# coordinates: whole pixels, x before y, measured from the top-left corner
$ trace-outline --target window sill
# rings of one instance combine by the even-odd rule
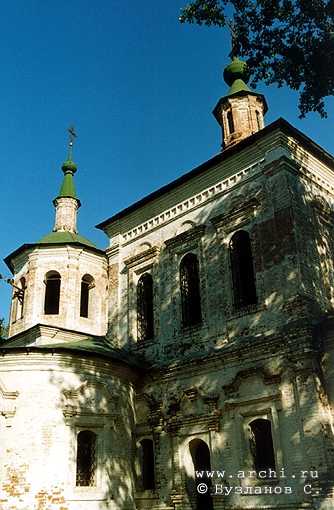
[[[233,319],[245,316],[254,314],[266,309],[266,305],[260,304],[256,304],[254,305],[250,305],[243,307],[239,309],[233,309],[228,315],[227,320],[233,320]]]
[[[105,492],[100,487],[96,486],[74,486],[69,492],[68,501],[80,501],[84,498],[85,500],[92,501],[105,501]]]
[[[184,326],[181,327],[181,332],[184,333],[188,332],[189,331],[193,331],[199,329],[200,329],[204,326],[203,325],[202,321],[195,324]]]
[[[194,334],[195,336],[197,332],[202,332],[204,328],[205,330],[205,326],[202,321],[200,323],[189,326],[181,327],[178,336],[184,338],[193,337]]]
[[[156,489],[149,489],[151,490],[145,489],[138,489],[136,490],[135,499],[138,500],[157,499],[159,499],[159,497],[156,492]]]
[[[155,338],[150,338],[152,339],[135,340],[133,344],[136,348],[145,347],[145,348],[149,346],[153,345],[157,343],[157,339]]]

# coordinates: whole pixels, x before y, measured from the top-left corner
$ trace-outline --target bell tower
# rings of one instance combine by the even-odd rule
[[[222,148],[226,149],[236,144],[242,140],[250,136],[264,127],[264,116],[268,109],[264,95],[251,91],[247,85],[249,78],[249,72],[247,68],[247,64],[235,57],[233,57],[231,62],[224,68],[224,80],[230,88],[225,96],[220,99],[214,109],[213,114],[222,129]]]

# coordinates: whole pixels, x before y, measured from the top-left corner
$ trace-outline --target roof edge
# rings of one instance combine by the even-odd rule
[[[14,258],[24,251],[30,249],[41,247],[48,247],[53,246],[51,247],[57,246],[59,247],[68,245],[71,246],[82,246],[89,251],[95,252],[105,256],[105,251],[97,247],[76,241],[69,241],[64,243],[60,243],[54,242],[56,243],[49,242],[45,243],[41,242],[33,243],[26,243],[22,245],[7,256],[3,260],[12,273],[14,275],[14,267],[11,261]]]
[[[144,197],[107,219],[97,225],[96,228],[103,230],[111,223],[120,220],[129,214],[144,206],[149,204],[157,198],[171,191],[175,188],[187,182],[191,179],[199,175],[207,169],[228,159],[238,152],[255,143],[276,130],[281,130],[289,134],[298,140],[320,159],[328,164],[334,165],[334,157],[323,149],[319,145],[306,135],[293,126],[287,121],[281,117],[272,123],[250,136],[242,140],[235,145],[228,147],[207,161],[187,172],[171,182],[161,187]]]
[[[34,335],[44,328],[49,328],[50,326],[39,323],[32,326],[25,331],[21,332],[6,340],[0,345],[0,352],[5,354],[11,352],[47,352],[56,353],[54,352],[64,353],[69,352],[79,354],[85,353],[86,357],[93,356],[97,356],[112,360],[118,361],[135,368],[139,370],[146,370],[147,366],[139,362],[134,355],[122,348],[112,345],[106,336],[94,336],[58,327],[56,329],[65,332],[75,334],[81,338],[51,344],[49,343],[37,345],[32,344],[28,345],[17,345],[17,342],[27,336],[27,341],[30,334],[30,342],[34,339]],[[52,325],[50,329],[54,329]]]

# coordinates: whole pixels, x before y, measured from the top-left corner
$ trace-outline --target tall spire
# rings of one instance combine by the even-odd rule
[[[62,231],[62,232],[66,231],[74,233],[77,233],[76,223],[77,217],[77,211],[81,204],[76,195],[74,180],[74,175],[77,170],[77,165],[72,161],[73,139],[77,137],[72,126],[68,128],[69,134],[69,149],[68,160],[62,164],[62,169],[64,176],[63,182],[58,197],[53,201],[56,208],[56,218],[54,231],[58,232]]]

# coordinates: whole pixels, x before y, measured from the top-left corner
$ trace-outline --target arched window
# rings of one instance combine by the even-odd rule
[[[137,334],[138,340],[146,340],[154,338],[153,317],[153,281],[152,276],[148,273],[144,273],[140,278],[137,285]]]
[[[96,480],[97,454],[96,450],[97,442],[97,437],[95,433],[89,430],[85,430],[78,433],[77,438],[77,448],[76,471],[76,486],[92,486],[96,485]]]
[[[256,116],[257,126],[258,130],[261,130],[263,127],[263,120],[259,111],[256,110]]]
[[[140,488],[143,490],[155,490],[155,478],[154,473],[155,469],[154,452],[154,445],[152,439],[143,439],[140,443],[140,450],[139,448],[140,456],[140,463],[141,473]]]
[[[275,460],[274,451],[271,428],[271,422],[266,419],[256,419],[249,424],[250,432],[251,449],[254,461],[254,465],[256,472],[263,471],[275,470]]]
[[[232,237],[229,244],[230,257],[234,298],[234,305],[236,309],[239,309],[257,303],[255,280],[252,257],[250,237],[247,231],[237,231]]]
[[[228,129],[229,133],[227,134],[232,134],[234,131],[234,124],[232,110],[229,110],[227,113],[227,119]]]
[[[200,296],[199,273],[197,256],[192,253],[188,253],[182,258],[180,265],[180,287],[181,297],[182,319],[182,323],[183,327],[189,327],[201,323],[201,303]]]
[[[80,306],[80,317],[83,317],[88,318],[90,314],[89,312],[90,312],[91,291],[94,287],[94,281],[93,277],[87,274],[85,275],[84,275],[81,281],[81,285]]]
[[[45,288],[44,311],[45,314],[59,314],[60,290],[61,282],[61,278],[59,273],[55,271],[50,271],[52,272],[47,273],[45,280]]]
[[[206,472],[211,472],[211,468],[210,453],[208,445],[203,441],[198,439],[194,439],[189,443],[189,447],[193,463],[195,475],[195,485],[197,504],[197,510],[213,510],[213,503],[212,498],[210,494],[210,490],[202,494],[196,490],[199,483],[205,483],[208,488],[212,485],[212,479],[206,476]],[[197,473],[201,473],[198,476]]]
[[[14,287],[13,302],[14,311],[13,314],[14,319],[12,320],[17,320],[23,317],[23,313],[24,301],[26,285],[26,281],[24,277],[21,277],[17,285],[17,286]]]

